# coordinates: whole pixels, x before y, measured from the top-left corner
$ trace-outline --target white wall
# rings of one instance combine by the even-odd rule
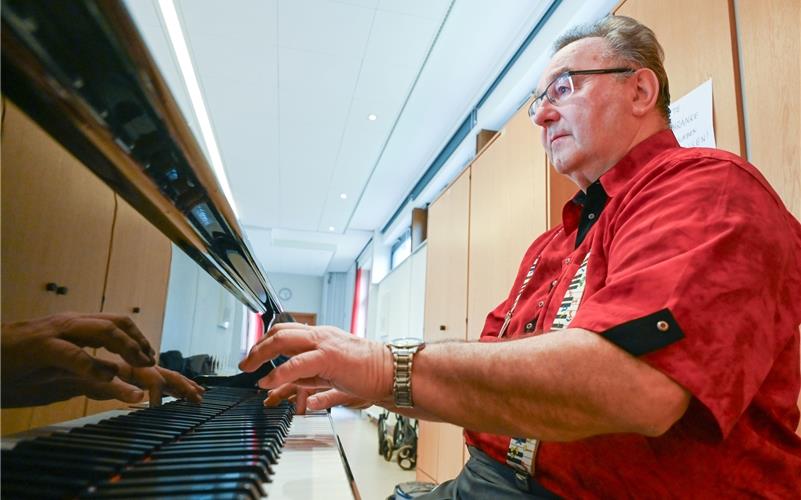
[[[408,337],[423,338],[425,283],[425,274],[427,250],[427,246],[423,245],[414,253],[390,273],[375,287],[371,287],[368,317],[368,328],[367,337],[384,342],[397,338]]]
[[[177,246],[173,245],[173,253],[165,312],[161,351],[178,350],[186,357],[198,354],[207,354],[220,361],[220,374],[234,373],[238,370],[236,366],[241,357],[241,341],[245,327],[245,308],[238,300],[205,272]]]
[[[285,311],[311,313],[317,314],[319,319],[321,310],[323,283],[323,278],[318,276],[313,276],[279,273],[268,273],[268,279],[276,293],[279,293],[282,288],[286,288],[290,290],[292,295],[290,299],[286,300],[280,299]]]

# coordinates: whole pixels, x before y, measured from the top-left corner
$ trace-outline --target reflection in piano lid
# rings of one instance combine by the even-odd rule
[[[2,0],[2,91],[32,118],[197,262],[213,277],[253,310],[266,314],[266,323],[283,308],[247,243],[246,238],[209,165],[124,6],[118,1],[79,0],[67,2],[53,2],[45,0]]]
[[[176,400],[159,407],[130,412],[117,410],[38,430],[34,439],[3,439],[1,487],[4,497],[49,498],[168,498],[175,497],[252,499],[264,497],[286,499],[360,499],[328,412],[293,417],[293,407],[288,403],[270,409],[263,407],[264,391],[219,387],[208,390],[201,405]]]

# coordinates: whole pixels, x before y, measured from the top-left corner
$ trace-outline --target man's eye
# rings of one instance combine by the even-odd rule
[[[558,96],[562,96],[566,95],[570,93],[570,86],[566,83],[558,83],[554,85],[554,93]]]

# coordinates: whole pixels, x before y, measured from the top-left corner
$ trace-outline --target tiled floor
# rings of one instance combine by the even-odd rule
[[[415,480],[415,471],[403,471],[395,461],[387,462],[378,452],[377,426],[359,411],[342,408],[333,408],[332,413],[336,432],[339,436],[346,454],[357,486],[363,500],[384,500],[392,493],[396,484],[403,482]]]

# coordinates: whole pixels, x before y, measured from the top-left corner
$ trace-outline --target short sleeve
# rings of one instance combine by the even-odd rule
[[[603,248],[590,250],[607,263],[606,284],[584,300],[569,326],[597,332],[671,377],[694,395],[711,412],[725,437],[753,398],[794,329],[781,316],[790,313],[782,305],[782,297],[787,294],[787,276],[798,274],[794,228],[789,226],[785,208],[745,167],[719,158],[696,158],[677,162],[626,192],[603,237]]]

